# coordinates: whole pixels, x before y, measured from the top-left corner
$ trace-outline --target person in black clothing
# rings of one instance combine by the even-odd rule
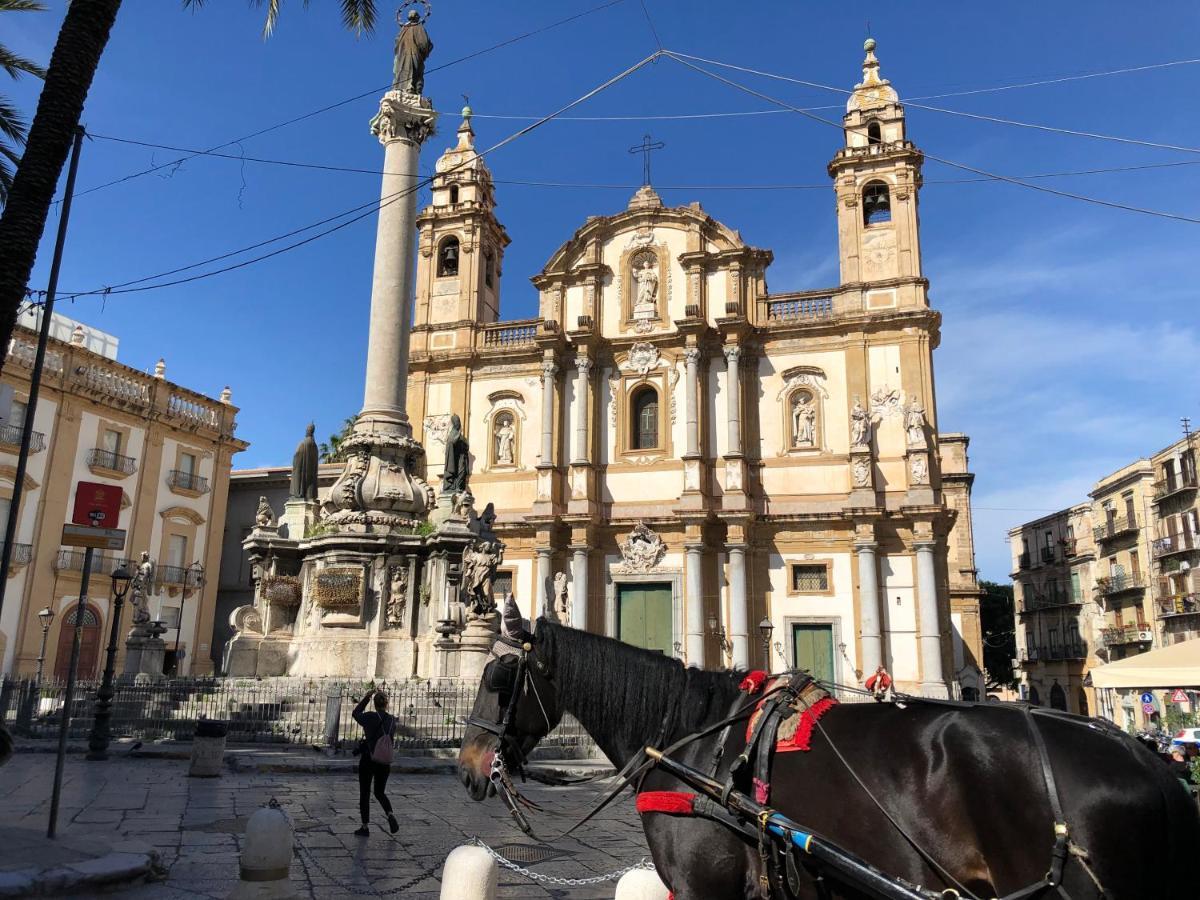
[[[387,816],[391,832],[396,833],[400,828],[385,792],[390,766],[373,761],[372,756],[376,743],[383,734],[394,735],[395,718],[387,713],[388,697],[372,685],[353,711],[353,719],[364,729],[364,736],[358,748],[359,758],[358,770],[360,815],[362,824],[354,833],[359,836],[369,836],[368,828],[371,790],[373,782],[375,796]],[[367,704],[373,698],[374,710],[366,710]]]

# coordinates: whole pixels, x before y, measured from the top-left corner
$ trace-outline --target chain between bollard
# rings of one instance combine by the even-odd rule
[[[629,872],[642,869],[654,870],[654,866],[648,857],[643,857],[640,862],[611,873],[583,878],[567,878],[535,872],[507,859],[487,844],[477,837],[472,837],[470,843],[483,849],[502,866],[533,881],[558,886],[583,886],[599,884],[619,879]]]
[[[302,854],[321,874],[342,890],[353,895],[384,897],[395,895],[408,890],[420,882],[431,876],[437,871],[436,867],[396,887],[383,890],[372,888],[352,885],[335,876],[327,870],[309,850],[297,841],[296,846],[298,854]]]

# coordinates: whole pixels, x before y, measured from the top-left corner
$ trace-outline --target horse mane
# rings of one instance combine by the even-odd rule
[[[727,714],[737,692],[741,675],[727,671],[708,671],[683,665],[682,661],[609,638],[566,627],[543,618],[538,621],[535,634],[553,667],[561,704],[581,722],[605,752],[622,744],[625,753],[637,749],[637,745],[657,739],[665,721],[668,735],[678,736],[699,729],[705,724]]]

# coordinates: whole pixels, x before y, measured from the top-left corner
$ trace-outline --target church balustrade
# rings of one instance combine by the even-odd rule
[[[834,301],[831,295],[807,297],[794,297],[767,301],[767,317],[769,322],[789,322],[832,319],[834,315]]]
[[[534,345],[537,333],[538,319],[530,319],[513,322],[507,322],[490,324],[483,327],[483,347],[488,348],[507,348]]]

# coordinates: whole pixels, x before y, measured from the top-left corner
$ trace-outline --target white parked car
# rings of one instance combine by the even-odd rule
[[[1193,743],[1200,744],[1200,728],[1196,727],[1181,728],[1172,738],[1172,743]]]

